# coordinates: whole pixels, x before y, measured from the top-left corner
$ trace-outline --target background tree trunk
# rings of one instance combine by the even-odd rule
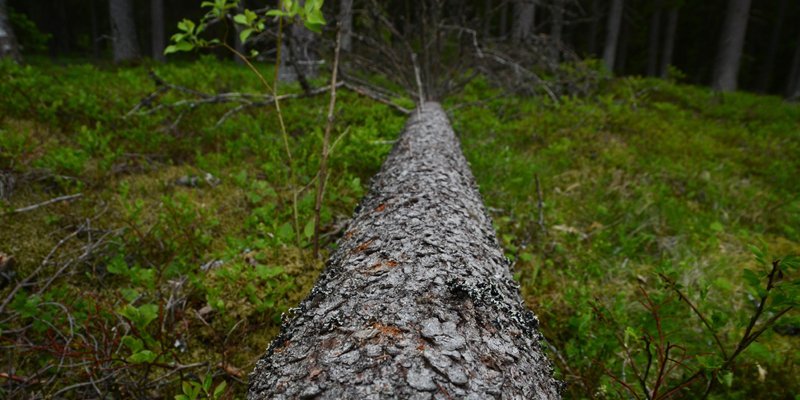
[[[532,36],[535,22],[535,4],[533,0],[517,0],[514,4],[514,15],[512,27],[512,39],[513,43],[520,43],[526,41]]]
[[[436,393],[449,398],[483,398],[558,399],[558,383],[552,377],[549,362],[541,350],[541,335],[537,332],[538,320],[524,305],[482,203],[472,175],[447,118],[438,104],[429,103],[413,114],[379,174],[374,177],[371,191],[362,201],[348,229],[308,298],[292,314],[250,376],[248,399],[319,398],[429,398]]]
[[[165,35],[164,4],[164,0],[151,0],[151,37],[152,55],[153,59],[161,62],[165,61],[164,50],[166,46]]]
[[[0,58],[9,57],[17,61],[21,59],[17,40],[9,21],[6,6],[6,0],[0,0]]]
[[[352,47],[353,16],[353,0],[340,0],[340,15],[339,17],[341,25],[341,50],[347,52],[351,51]]]
[[[676,34],[679,11],[677,7],[670,9],[667,14],[667,25],[664,34],[663,53],[660,61],[659,76],[662,78],[668,78],[669,67],[672,63]]]
[[[597,38],[599,33],[600,27],[600,21],[602,18],[600,6],[599,7],[600,0],[591,0],[591,19],[590,26],[588,32],[589,35],[587,41],[587,51],[590,57],[593,57],[597,55]]]
[[[609,71],[614,71],[619,36],[623,13],[624,4],[623,0],[612,0],[611,7],[609,13],[607,27],[606,38],[604,47],[603,58],[605,64]]]
[[[120,62],[135,59],[140,57],[140,52],[136,35],[136,31],[132,4],[132,0],[109,0],[109,12],[111,24],[113,55],[114,62]]]
[[[552,21],[550,37],[551,37],[553,44],[551,58],[556,62],[560,61],[560,50],[563,45],[563,37],[564,17],[566,0],[554,0],[552,7]]]
[[[659,2],[657,2],[651,16],[651,19],[649,28],[648,51],[648,60],[646,74],[649,76],[656,76],[657,73],[659,53],[659,48],[661,32],[661,20],[662,10]]]
[[[792,62],[788,79],[786,93],[787,99],[795,101],[800,97],[800,37],[799,39],[795,51]]]
[[[777,55],[781,37],[781,31],[785,21],[785,17],[787,12],[788,0],[780,0],[772,28],[769,45],[761,68],[756,86],[756,90],[763,93],[769,89]]]
[[[729,0],[719,44],[718,49],[712,82],[712,87],[716,90],[722,92],[734,91],[737,89],[738,75],[747,27],[751,0]]]
[[[509,7],[508,0],[500,0],[502,1],[500,9],[501,10],[500,17],[499,35],[503,40],[507,40],[509,31],[508,22],[508,9]]]

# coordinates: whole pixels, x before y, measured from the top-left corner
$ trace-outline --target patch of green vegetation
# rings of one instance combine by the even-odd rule
[[[87,382],[87,372],[97,379],[114,376],[119,396],[150,397],[183,393],[190,396],[226,381],[235,394],[244,392],[246,376],[278,330],[282,314],[308,294],[323,264],[312,256],[314,186],[293,187],[275,112],[272,107],[251,108],[215,126],[230,106],[216,104],[194,112],[186,107],[144,115],[127,113],[155,88],[147,67],[171,83],[209,92],[238,91],[257,94],[261,84],[246,68],[208,58],[193,64],[110,69],[84,64],[63,67],[46,63],[23,66],[0,62],[0,74],[8,77],[0,85],[0,171],[3,184],[2,210],[6,212],[66,195],[82,193],[78,199],[50,204],[25,212],[0,214],[0,252],[15,257],[11,281],[3,285],[0,333],[7,350],[2,361],[14,364],[16,377],[45,381],[55,375],[58,382],[26,387],[52,397],[69,385]],[[324,258],[332,248],[339,229],[364,193],[364,185],[377,170],[406,119],[390,109],[346,92],[340,94],[325,206],[322,213]],[[287,101],[283,107],[298,182],[307,185],[317,175],[326,97]],[[90,367],[49,369],[63,357],[70,364]],[[193,373],[206,372],[213,382],[170,371]],[[297,193],[298,230],[293,222],[293,196]],[[181,94],[167,93],[159,101],[176,102]],[[286,91],[300,91],[297,86],[286,86]],[[138,385],[144,380],[158,385]],[[46,367],[43,377],[35,373]]]
[[[308,294],[323,264],[312,256],[309,227],[313,217],[313,187],[300,190],[316,176],[328,98],[324,96],[287,100],[283,106],[295,168],[291,172],[273,107],[248,108],[216,126],[230,107],[222,104],[125,115],[155,88],[147,68],[168,82],[206,92],[260,93],[261,85],[247,68],[205,57],[196,63],[107,68],[78,63],[62,67],[44,62],[25,66],[0,63],[0,140],[0,209],[7,211],[78,192],[83,196],[24,212],[0,215],[0,251],[16,258],[12,281],[1,288],[0,337],[7,351],[0,361],[14,364],[16,377],[30,379],[32,389],[51,397],[67,386],[112,375],[118,397],[211,394],[223,381],[234,394],[244,393],[246,376],[278,330],[281,316]],[[655,358],[659,321],[665,340],[682,347],[672,354],[692,356],[667,374],[668,386],[701,371],[718,371],[713,395],[722,398],[784,397],[797,391],[798,338],[785,335],[800,323],[796,310],[785,315],[781,327],[767,330],[723,371],[714,355],[714,337],[676,292],[698,307],[729,354],[743,335],[770,269],[770,259],[754,260],[751,243],[778,256],[800,253],[800,108],[776,98],[737,93],[720,97],[705,89],[656,80],[634,78],[611,81],[592,97],[551,100],[503,96],[481,79],[445,102],[497,227],[526,301],[538,314],[569,398],[626,397],[616,378],[635,385],[633,366],[646,365],[648,345]],[[342,220],[348,218],[406,120],[390,109],[345,91],[340,93],[323,218],[325,257],[334,246]],[[764,319],[795,299],[777,293],[768,302]],[[701,379],[682,389],[688,397],[703,392]],[[170,90],[157,100],[162,103],[176,102],[185,96]],[[797,279],[788,262],[782,282]],[[54,367],[59,361],[88,368]],[[298,209],[296,225],[292,208],[296,192]],[[162,386],[141,385],[137,382],[162,382]],[[281,90],[299,92],[294,84]],[[653,388],[654,371],[646,384]],[[267,77],[271,68],[259,66]]]
[[[452,118],[488,206],[493,209],[499,236],[512,260],[526,300],[538,314],[569,397],[626,397],[618,379],[639,391],[649,352],[655,369],[659,339],[681,363],[664,376],[662,389],[690,378],[697,370],[710,372],[724,363],[715,353],[713,336],[678,293],[684,294],[709,321],[729,356],[734,350],[754,313],[771,265],[756,262],[748,244],[769,248],[774,257],[800,254],[800,179],[800,107],[777,98],[741,93],[719,96],[706,89],[647,79],[631,78],[616,80],[592,98],[563,98],[559,104],[498,96],[479,81],[468,88],[466,96],[481,103],[457,108]],[[714,379],[717,386],[711,395],[721,398],[783,398],[797,392],[798,338],[770,329]],[[778,290],[795,298],[770,300],[764,321],[798,301],[797,292],[790,285]],[[675,393],[693,397],[702,395],[706,383],[702,376]],[[658,373],[654,369],[645,382],[651,397]],[[791,310],[783,323],[796,327],[797,311]],[[796,287],[796,271],[783,281]],[[539,204],[542,208],[544,230],[539,224]],[[542,186],[540,199],[535,180]],[[461,99],[447,101],[454,107]]]

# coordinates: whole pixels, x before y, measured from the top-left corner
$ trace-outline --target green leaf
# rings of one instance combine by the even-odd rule
[[[531,262],[533,259],[533,255],[527,252],[523,252],[519,255],[519,259],[524,262]]]
[[[122,337],[121,341],[123,345],[124,345],[130,349],[132,353],[136,353],[143,349],[144,345],[141,339],[136,338],[128,335]]]
[[[126,305],[119,313],[133,323],[136,328],[143,329],[158,316],[158,306],[154,304],[146,304],[138,308],[131,305]]]
[[[756,273],[753,270],[749,269],[745,269],[743,272],[743,278],[750,287],[756,288],[760,286],[760,279]]]
[[[136,353],[135,353],[128,358],[128,361],[139,364],[144,363],[148,363],[153,362],[156,358],[156,354],[149,350],[142,350]]]
[[[181,52],[185,52],[193,50],[195,47],[193,43],[183,41],[169,46],[164,50],[164,54],[167,55],[172,53]]]
[[[249,22],[247,17],[243,14],[238,14],[233,17],[234,22],[243,25],[249,25]]]
[[[211,389],[212,382],[212,378],[211,375],[207,375],[204,377],[203,384],[203,389],[206,393],[207,392]]]
[[[274,9],[266,12],[266,15],[272,17],[286,17],[290,15],[288,13],[278,9]]]
[[[728,371],[718,375],[718,380],[725,385],[725,386],[730,388],[732,386],[733,378],[733,373],[729,371]]]
[[[109,273],[118,275],[122,274],[126,274],[130,271],[123,257],[119,256],[116,256],[109,262],[106,268]]]
[[[224,381],[219,384],[216,387],[213,394],[213,398],[216,399],[220,398],[226,389],[227,383]]]
[[[294,231],[291,224],[288,221],[279,227],[276,233],[279,240],[283,242],[287,242],[292,240],[294,236]]]
[[[313,237],[314,233],[314,219],[312,219],[308,221],[308,222],[305,226],[303,232],[306,239],[309,239]]]
[[[188,19],[184,19],[178,23],[178,28],[181,30],[190,34],[194,32],[196,26],[194,22]]]
[[[245,29],[240,32],[239,37],[241,43],[245,43],[246,41],[251,35],[254,31],[254,29],[250,28],[246,29]]]

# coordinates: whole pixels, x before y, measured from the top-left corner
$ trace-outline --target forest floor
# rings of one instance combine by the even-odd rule
[[[218,388],[224,396],[242,395],[248,374],[279,328],[281,316],[307,295],[324,263],[312,257],[313,182],[318,166],[328,96],[284,101],[290,160],[272,107],[250,108],[216,125],[232,104],[214,104],[129,114],[155,87],[148,68],[169,82],[210,93],[222,91],[260,92],[258,81],[243,67],[206,58],[194,63],[108,68],[79,63],[0,64],[0,219],[0,394],[91,394],[108,390],[124,397],[151,397]],[[649,348],[679,343],[680,363],[667,360],[664,376],[648,375],[646,386],[676,384],[695,371],[716,369],[726,360],[713,349],[718,345],[732,354],[754,311],[768,267],[759,265],[754,256],[766,252],[775,257],[800,253],[800,106],[772,97],[741,93],[718,95],[707,89],[654,79],[624,78],[603,82],[592,97],[551,99],[508,96],[481,80],[473,81],[463,92],[444,101],[513,268],[524,298],[540,319],[559,378],[567,382],[566,397],[623,398],[624,385],[638,385],[634,365],[647,363]],[[338,102],[330,176],[322,215],[324,254],[328,254],[406,120],[404,114],[344,90]],[[800,390],[799,316],[795,308],[714,378],[720,382],[713,393],[723,398],[789,398]],[[153,104],[163,104],[189,98],[185,93],[168,92]],[[677,288],[709,321],[705,325],[672,288]],[[784,303],[769,300],[765,320]],[[699,379],[681,390],[703,392]]]

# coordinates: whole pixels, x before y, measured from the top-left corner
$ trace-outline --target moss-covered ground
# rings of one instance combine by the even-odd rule
[[[181,391],[181,383],[227,382],[226,396],[242,396],[248,373],[278,330],[281,316],[307,294],[323,265],[311,255],[314,190],[305,188],[317,173],[327,96],[287,100],[283,105],[292,159],[288,158],[273,107],[250,108],[216,125],[231,105],[222,104],[127,115],[131,109],[156,88],[147,71],[151,69],[168,82],[208,92],[261,92],[258,80],[246,68],[208,58],[189,64],[143,65],[120,68],[38,62],[25,66],[0,63],[0,253],[15,259],[0,271],[0,366],[0,394],[81,397],[107,391],[119,397],[169,397]],[[592,97],[552,100],[507,96],[479,79],[445,102],[527,301],[540,318],[559,377],[567,383],[566,398],[627,398],[625,385],[642,386],[636,376],[667,342],[673,345],[666,375],[648,374],[644,387],[673,387],[700,370],[701,376],[671,394],[695,397],[704,392],[708,378],[715,381],[712,398],[791,398],[798,391],[798,313],[791,310],[729,364],[717,347],[733,353],[758,305],[770,264],[759,265],[753,252],[776,258],[800,252],[800,107],[777,98],[741,93],[717,95],[707,89],[658,80],[625,78],[603,82]],[[328,253],[406,119],[386,106],[345,91],[339,97],[331,170],[322,217],[324,253]],[[795,290],[772,290],[760,323],[796,302]],[[79,192],[82,196],[19,213],[13,210]],[[172,91],[155,100],[158,105],[188,98]],[[796,282],[796,273],[786,269],[782,282]],[[695,313],[676,293],[680,292],[699,310]]]

